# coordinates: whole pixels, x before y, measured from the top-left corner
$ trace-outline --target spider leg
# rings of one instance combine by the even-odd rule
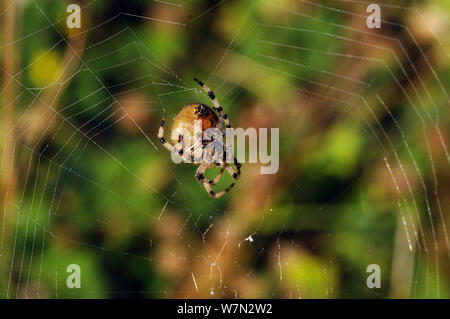
[[[231,190],[235,185],[235,183],[233,183],[224,190],[217,193],[212,189],[212,186],[215,185],[223,174],[224,170],[230,168],[231,170],[231,167],[226,163],[221,164],[221,170],[214,180],[210,180],[204,177],[204,173],[209,166],[206,164],[202,163],[197,170],[196,177],[197,180],[203,184],[203,186],[208,193],[212,198],[218,198],[222,196]],[[235,172],[232,169],[233,173]]]
[[[226,164],[222,164],[221,167],[221,169],[217,176],[214,178],[213,183],[209,183],[212,185],[216,185],[216,184],[220,179],[222,175],[225,170]]]
[[[225,168],[230,175],[236,180],[239,180],[241,173],[241,164],[236,160],[238,159],[234,158],[234,163],[236,167],[237,171],[236,173],[229,164],[225,162]],[[218,198],[222,196],[231,190],[235,185],[235,183],[233,183],[224,190],[220,192],[216,193],[211,189],[210,185],[204,185],[206,189],[212,198]],[[207,186],[209,186],[209,190],[208,188]]]
[[[217,193],[213,191],[211,186],[212,185],[204,183],[203,185],[205,189],[209,194],[212,198],[218,198],[222,196],[231,190],[235,185],[235,183],[233,183],[224,190]]]
[[[191,147],[186,150],[184,150],[184,146],[185,146],[183,141],[184,137],[181,135],[180,135],[177,143],[174,147],[172,151],[176,154],[177,154],[186,162],[194,163],[194,156],[193,147]]]
[[[224,147],[223,162],[226,162],[226,167],[225,167],[227,171],[235,180],[239,180],[240,179],[241,171],[242,164],[240,163],[234,155],[230,145],[226,143]],[[233,159],[233,162],[236,168],[236,170],[233,169],[229,164],[229,160],[230,160]]]
[[[231,124],[229,120],[228,116],[224,111],[214,94],[205,84],[196,78],[194,80],[200,85],[207,94],[212,101],[215,109],[219,114],[221,124],[224,122],[227,128],[231,128]],[[221,128],[221,127],[222,126],[218,127]]]
[[[158,138],[161,143],[170,151],[174,150],[174,146],[169,143],[164,137],[164,129],[166,117],[166,113],[164,113],[160,125],[158,134]]]
[[[236,157],[234,157],[234,163],[237,170],[237,172],[235,172],[232,176],[233,178],[237,180],[239,179],[241,174],[241,170],[242,164],[238,161]]]
[[[238,180],[240,179],[241,171],[241,167],[242,165],[238,162],[236,158],[234,156],[234,163],[236,167],[236,171],[229,165],[227,163],[226,168],[227,172],[236,180]]]
[[[177,144],[175,145],[170,144],[164,137],[164,129],[166,117],[166,113],[164,113],[160,125],[158,136],[159,141],[170,151],[180,156],[184,159],[187,159],[188,154],[189,155],[189,159],[191,159],[190,152],[188,152],[184,153],[182,139],[183,141],[183,136],[180,136]]]
[[[209,165],[202,163],[198,168],[196,172],[196,180],[203,184],[208,184],[212,186],[216,185],[216,184],[220,179],[222,175],[225,170],[226,163],[221,164],[221,169],[217,176],[212,180],[209,179],[204,176],[204,173],[209,166]]]
[[[236,181],[240,179],[242,165],[241,164],[233,154],[233,161],[236,168],[236,172],[226,161],[226,155],[224,152],[224,157],[222,163],[220,164],[221,168],[221,172],[218,175],[214,180],[214,184],[210,183],[204,183],[204,187],[207,192],[209,193],[212,198],[218,198],[222,196],[228,192],[235,186],[235,182],[234,182],[224,190],[220,192],[216,193],[213,191],[211,185],[215,185],[216,182],[217,183],[221,176],[223,172],[223,170],[226,170]]]

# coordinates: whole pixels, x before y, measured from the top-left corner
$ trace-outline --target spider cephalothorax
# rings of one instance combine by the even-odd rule
[[[185,160],[193,163],[200,164],[196,173],[196,178],[204,187],[211,197],[216,198],[220,197],[230,190],[235,185],[233,183],[223,191],[216,193],[212,188],[219,180],[225,170],[236,180],[240,179],[241,169],[241,165],[234,156],[230,148],[223,144],[222,148],[224,156],[220,156],[223,160],[218,162],[214,162],[205,159],[204,152],[205,148],[211,140],[202,140],[204,132],[210,129],[218,129],[222,132],[225,123],[226,129],[231,127],[230,121],[211,90],[200,81],[196,79],[195,80],[205,91],[213,102],[214,108],[218,115],[209,107],[203,104],[197,103],[190,104],[181,109],[179,113],[175,116],[172,127],[171,134],[173,145],[166,141],[164,137],[164,127],[166,118],[166,114],[163,115],[158,135],[159,140],[168,150],[177,154]],[[214,180],[207,179],[203,174],[207,169],[214,166],[220,166],[221,170]],[[229,158],[230,152],[232,161],[236,167],[236,172],[225,159]],[[200,143],[201,147],[195,148],[196,143]],[[196,130],[195,125],[202,126]],[[193,160],[200,157],[200,161]]]

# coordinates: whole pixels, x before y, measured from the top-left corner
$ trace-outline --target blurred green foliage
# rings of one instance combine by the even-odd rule
[[[11,259],[1,273],[0,289],[2,296],[66,298],[170,297],[183,295],[188,281],[193,292],[191,272],[206,281],[202,297],[215,287],[215,297],[298,297],[309,298],[450,297],[448,248],[445,244],[445,223],[450,223],[447,213],[440,217],[436,199],[447,208],[448,166],[439,139],[430,132],[428,149],[421,131],[434,132],[431,119],[438,118],[441,128],[449,128],[448,99],[428,69],[420,68],[430,100],[422,90],[418,98],[409,86],[412,101],[406,99],[391,74],[408,84],[397,60],[360,43],[372,44],[403,54],[393,41],[353,31],[364,27],[364,6],[324,0],[312,5],[304,1],[188,1],[179,5],[136,0],[132,1],[87,1],[82,4],[83,29],[87,40],[79,53],[83,61],[68,80],[60,99],[51,105],[54,111],[32,114],[31,124],[41,117],[47,121],[43,130],[34,132],[33,144],[22,138],[34,125],[19,127],[16,162],[19,182],[13,226],[1,254]],[[258,165],[244,164],[243,177],[234,190],[219,200],[212,200],[194,178],[195,167],[185,164],[175,165],[155,137],[163,110],[171,120],[182,106],[195,101],[210,103],[192,83],[194,76],[204,80],[213,89],[236,127],[280,127],[280,171],[273,177],[260,177]],[[28,116],[36,101],[44,96],[47,86],[54,87],[55,76],[63,70],[67,45],[77,36],[65,27],[65,2],[40,0],[22,2],[18,8],[17,45],[21,73],[16,104],[17,119]],[[226,224],[240,236],[231,253],[222,257],[230,269],[221,284],[208,279],[209,273],[195,272],[195,266],[217,254],[209,238],[228,238],[228,228],[217,228]],[[366,287],[366,266],[375,263],[382,267],[382,288],[372,291]],[[449,20],[450,9],[445,1],[400,1],[406,6],[426,11],[437,6]],[[82,289],[67,289],[66,282],[68,264],[79,264],[82,270]],[[410,27],[410,12],[394,5],[385,7],[386,18]],[[445,88],[450,87],[450,65],[434,57],[436,71]],[[412,51],[411,38],[391,24],[382,36],[397,39]],[[393,265],[404,263],[409,287],[395,295],[393,287],[404,283]],[[420,45],[436,52],[449,47],[449,43],[420,38]],[[385,98],[405,135],[401,133],[374,95]],[[383,160],[388,157],[393,166],[401,188],[398,194]],[[405,240],[405,228],[417,239],[411,253]],[[427,209],[429,198],[436,235],[434,239]],[[216,187],[223,190],[232,180],[226,175]],[[435,177],[442,190],[433,198]],[[419,168],[426,187],[424,192],[415,167]],[[402,169],[406,169],[411,185],[402,180]],[[401,56],[401,64],[412,73],[409,63]],[[408,218],[406,228],[402,224],[402,213]],[[217,169],[207,172],[207,177],[215,176]],[[432,155],[436,177],[428,158]],[[254,242],[244,240],[252,233]],[[349,56],[363,57],[354,62]]]

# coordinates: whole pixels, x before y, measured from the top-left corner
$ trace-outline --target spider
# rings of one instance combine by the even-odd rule
[[[164,138],[164,129],[166,118],[166,113],[164,113],[160,126],[158,134],[159,141],[170,151],[195,164],[199,164],[195,177],[203,186],[208,193],[213,198],[218,198],[222,196],[233,188],[235,184],[234,182],[224,190],[216,193],[212,188],[220,179],[225,170],[237,181],[241,174],[241,165],[226,144],[223,148],[226,149],[224,157],[231,154],[236,168],[236,171],[224,160],[219,163],[204,158],[205,147],[212,141],[202,141],[202,146],[199,153],[195,154],[193,150],[193,146],[188,148],[186,153],[183,150],[185,145],[183,143],[189,143],[182,134],[178,135],[178,140],[173,139],[174,146]],[[197,120],[201,121],[201,132],[200,136],[194,136],[194,145],[200,142],[201,135],[209,128],[216,128],[222,131],[224,123],[227,128],[231,128],[231,124],[227,115],[224,111],[214,94],[204,83],[195,78],[194,80],[198,83],[207,94],[212,101],[214,108],[218,115],[209,107],[200,103],[196,103],[190,104],[182,108],[179,113],[175,116],[172,127],[172,133],[177,132],[178,129],[183,129],[188,131],[193,137],[194,127],[194,121]],[[220,166],[220,172],[213,180],[209,179],[204,176],[205,171],[214,166]],[[200,158],[200,161],[193,161],[194,158]]]

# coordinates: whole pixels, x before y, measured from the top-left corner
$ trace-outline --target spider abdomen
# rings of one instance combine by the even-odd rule
[[[180,132],[187,132],[190,137],[184,136],[182,137],[186,140],[189,138],[194,138],[194,124],[196,120],[200,120],[202,125],[200,130],[204,131],[212,127],[216,127],[219,121],[217,116],[213,110],[207,106],[199,103],[195,103],[186,106],[181,109],[179,113],[175,116],[172,127],[172,133],[171,137],[174,144],[178,143]]]

